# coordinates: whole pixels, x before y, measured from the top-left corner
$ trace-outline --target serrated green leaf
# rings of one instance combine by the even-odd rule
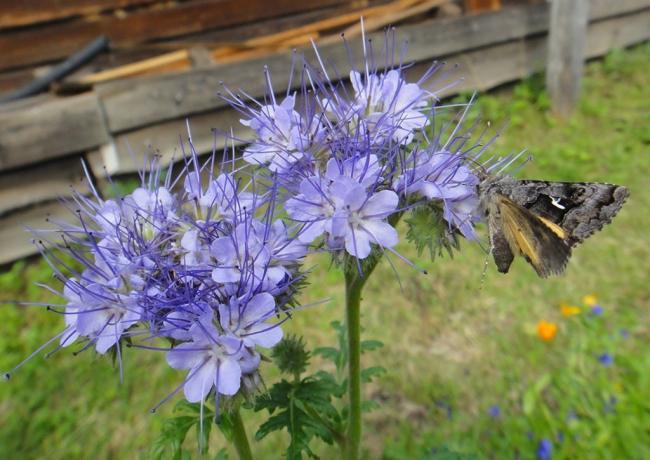
[[[287,459],[301,459],[303,454],[315,458],[314,454],[309,447],[311,440],[316,437],[327,443],[334,442],[333,430],[337,428],[340,423],[341,418],[338,412],[331,402],[332,394],[340,390],[333,376],[322,372],[295,382],[290,382],[284,379],[274,385],[267,394],[257,398],[255,407],[256,411],[267,410],[271,416],[259,428],[255,435],[255,439],[260,440],[267,436],[270,432],[285,430],[289,433],[291,440],[286,453]]]
[[[360,344],[360,348],[362,353],[376,350],[384,346],[383,342],[382,342],[378,340],[363,340]]]
[[[221,413],[218,421],[216,424],[219,429],[224,436],[228,441],[232,441],[234,435],[233,430],[233,423],[232,418],[229,413]]]
[[[318,355],[322,357],[335,363],[339,360],[339,350],[333,347],[320,347],[313,350],[312,355]]]
[[[381,406],[377,401],[371,400],[366,400],[361,402],[361,409],[363,413],[371,412],[380,408]]]
[[[371,381],[375,377],[385,374],[386,372],[385,368],[378,366],[374,366],[366,369],[362,369],[360,375],[362,381],[367,383]]]

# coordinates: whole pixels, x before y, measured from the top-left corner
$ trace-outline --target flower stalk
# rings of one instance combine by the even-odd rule
[[[361,328],[360,318],[361,310],[362,289],[369,276],[376,266],[381,258],[381,253],[377,253],[363,265],[363,272],[360,272],[353,257],[347,256],[344,270],[346,290],[346,320],[348,347],[348,385],[349,411],[348,428],[344,456],[345,460],[355,460],[360,458],[360,447],[362,436],[362,415],[361,406],[362,402],[361,383],[361,346],[360,342]]]
[[[233,443],[237,452],[239,460],[254,460],[248,439],[239,408],[238,408],[231,413],[231,417],[233,426]]]

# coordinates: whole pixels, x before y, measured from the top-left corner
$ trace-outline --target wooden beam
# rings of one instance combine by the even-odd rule
[[[0,265],[31,255],[38,253],[38,251],[32,243],[33,236],[25,228],[30,228],[42,230],[51,229],[54,227],[51,223],[46,222],[46,218],[50,217],[61,220],[64,219],[70,220],[72,216],[60,203],[55,201],[33,207],[27,208],[0,218],[0,241],[2,241],[2,251],[0,251]]]
[[[31,166],[29,169],[0,173],[0,216],[21,208],[62,197],[71,196],[72,187],[82,193],[88,193],[88,188],[86,182],[82,180],[83,174],[80,155],[68,157]]]
[[[114,46],[127,46],[155,39],[179,36],[208,29],[229,26],[343,3],[345,0],[311,0],[307,2],[297,2],[293,0],[274,0],[271,8],[267,0],[248,0],[244,6],[240,0],[198,0],[193,2],[171,3],[161,7],[139,10],[123,16],[112,15],[91,20],[82,19],[42,26],[36,34],[30,29],[8,31],[0,35],[0,69],[4,69],[42,62],[55,60],[69,55],[81,46],[99,35],[107,35]]]
[[[459,65],[458,71],[449,76],[448,82],[463,76],[462,82],[439,95],[448,97],[464,91],[485,90],[526,77],[543,70],[547,51],[547,40],[543,35],[505,42],[475,50],[445,56],[446,61]],[[93,153],[88,157],[96,176],[104,176],[103,165],[112,174],[124,174],[134,172],[144,164],[143,159],[146,152],[152,153],[158,146],[164,164],[180,157],[179,138],[187,139],[185,119],[178,119],[117,135],[115,143]],[[611,49],[633,45],[649,38],[646,26],[650,18],[650,9],[640,14],[631,16],[623,16],[591,24],[588,30],[586,57],[591,58],[604,55]],[[215,139],[210,128],[217,127],[226,130],[232,126],[236,137],[243,143],[252,139],[252,132],[237,122],[241,116],[232,109],[224,107],[216,111],[188,117],[196,150],[201,154],[211,152]],[[407,78],[412,81],[417,80],[428,68],[428,63],[419,63],[407,71]],[[223,135],[216,138],[217,152],[225,146]],[[127,148],[127,143],[132,147],[136,160]]]
[[[546,85],[550,96],[552,111],[561,116],[566,117],[572,113],[579,98],[582,77],[584,65],[584,55],[588,16],[588,0],[552,0],[548,40],[549,42],[546,70]]]
[[[178,161],[183,157],[180,142],[184,143],[187,152],[189,152],[188,145],[187,121],[190,125],[194,148],[200,154],[210,153],[214,149],[219,153],[228,145],[240,145],[252,138],[252,131],[238,122],[242,115],[233,110],[225,109],[214,112],[195,115],[188,119],[181,119],[166,121],[159,124],[116,135],[112,141],[99,149],[89,152],[86,156],[95,176],[117,175],[135,172],[145,164],[145,157],[151,158],[152,154],[160,155],[162,164],[168,164],[173,161]],[[225,134],[231,135],[230,130],[231,126],[234,139],[226,138]]]
[[[0,108],[0,171],[5,170],[51,158],[62,156],[92,148],[107,142],[110,137],[103,122],[98,100],[94,93],[60,99],[56,99],[39,104],[31,104],[29,100],[13,106],[18,108],[14,110],[10,108]]]
[[[534,36],[504,42],[488,47],[447,55],[449,62],[456,62],[461,66],[457,74],[466,76],[464,82],[442,95],[448,96],[462,90],[477,89],[486,89],[525,77],[543,68],[547,51],[547,39],[543,36]],[[605,54],[611,49],[633,45],[649,38],[647,25],[650,21],[650,8],[637,13],[615,17],[590,24],[587,34],[586,57],[591,58]],[[23,231],[23,226],[44,227],[47,213],[65,217],[69,215],[65,209],[57,203],[47,203],[36,207],[15,211],[0,218],[0,239],[3,243],[3,250],[0,254],[0,263],[5,263],[36,252],[30,241],[29,235]],[[144,128],[118,137],[118,144],[127,139],[138,153],[148,145],[168,147],[163,153],[170,160],[169,152],[178,144],[177,135],[185,132],[184,120],[177,120],[157,126]],[[210,151],[212,147],[211,127],[225,127],[236,124],[239,115],[232,110],[223,110],[216,113],[203,114],[190,120],[193,138],[200,152]],[[135,171],[139,165],[134,165],[125,146],[119,146],[114,152],[117,156],[111,159],[115,168],[113,172],[117,174]],[[409,79],[415,79],[426,69],[427,64],[421,63],[408,70]],[[97,175],[101,175],[103,159],[96,153],[94,158]],[[245,140],[249,134],[237,131],[235,135]],[[31,105],[22,100],[21,105],[26,109]]]
[[[8,28],[58,20],[76,16],[96,14],[104,11],[127,7],[139,6],[156,2],[154,0],[23,0],[19,1],[4,1],[0,13],[0,29]]]

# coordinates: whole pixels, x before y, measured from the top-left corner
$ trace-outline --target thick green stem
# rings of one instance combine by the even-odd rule
[[[233,426],[233,440],[238,456],[239,460],[253,460],[252,452],[249,443],[239,408],[234,411],[231,414]]]
[[[345,268],[346,296],[346,320],[348,344],[348,383],[349,413],[347,437],[345,445],[345,459],[350,460],[356,460],[360,458],[360,447],[362,432],[361,407],[362,400],[361,389],[361,365],[360,361],[361,353],[360,338],[361,328],[360,319],[361,295],[363,287],[369,275],[373,271],[381,257],[381,254],[373,254],[370,259],[364,262],[361,274],[355,262],[354,258],[348,258]]]

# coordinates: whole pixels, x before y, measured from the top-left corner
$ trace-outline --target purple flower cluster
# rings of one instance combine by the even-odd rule
[[[258,349],[274,347],[282,338],[281,318],[295,292],[294,286],[301,278],[300,265],[308,247],[298,239],[298,232],[273,216],[277,206],[270,186],[258,193],[254,178],[242,181],[243,172],[212,172],[213,158],[201,167],[195,155],[189,158],[181,173],[173,181],[169,173],[163,182],[160,170],[154,165],[153,170],[132,193],[118,199],[103,199],[96,191],[93,197],[75,196],[76,225],[61,223],[59,247],[76,261],[69,265],[53,254],[47,254],[63,283],[65,329],[59,336],[60,348],[82,342],[83,349],[93,347],[100,355],[114,349],[121,361],[122,345],[166,351],[167,361],[172,368],[189,370],[183,384],[186,399],[191,402],[202,401],[214,387],[216,396],[237,394],[246,378],[254,384],[261,357]],[[207,186],[202,186],[201,176],[207,179]]]
[[[241,122],[255,133],[255,140],[243,151],[243,169],[227,171],[214,171],[215,155],[202,165],[193,150],[178,175],[164,174],[154,160],[135,191],[118,199],[104,199],[93,187],[90,198],[78,193],[70,204],[76,215],[76,225],[61,223],[59,248],[76,262],[69,264],[52,253],[46,254],[63,285],[65,329],[57,338],[63,348],[79,343],[102,354],[113,350],[121,363],[122,345],[165,351],[170,367],[189,370],[182,385],[188,402],[202,401],[209,395],[235,395],[245,383],[255,382],[261,358],[259,348],[271,348],[281,340],[283,315],[295,302],[295,292],[302,279],[301,262],[310,247],[321,247],[365,260],[375,250],[393,250],[400,238],[394,226],[403,211],[430,200],[439,204],[450,227],[473,239],[477,205],[477,177],[470,168],[468,155],[475,147],[464,148],[469,133],[458,134],[463,117],[448,137],[435,132],[436,92],[427,88],[440,66],[434,64],[417,82],[407,83],[404,66],[385,61],[385,71],[374,68],[374,54],[364,36],[364,69],[349,72],[349,85],[327,68],[316,49],[317,67],[303,60],[300,89],[277,101],[271,90],[264,104],[230,92],[229,101],[242,115]]]
[[[404,65],[389,65],[385,71],[373,68],[373,55],[369,41],[364,39],[364,71],[352,70],[349,74],[350,86],[330,77],[336,70],[328,70],[316,49],[319,66],[314,67],[303,59],[300,91],[289,92],[279,104],[269,89],[269,103],[255,102],[251,108],[246,97],[230,92],[230,103],[243,114],[241,123],[253,129],[256,138],[244,152],[242,159],[267,171],[280,185],[285,210],[289,218],[301,227],[300,242],[316,245],[321,244],[331,251],[342,251],[359,259],[368,258],[374,246],[379,250],[394,248],[399,238],[393,225],[398,219],[390,218],[418,203],[434,200],[443,208],[443,216],[450,226],[469,238],[475,238],[473,227],[478,215],[477,176],[471,171],[463,143],[453,143],[457,130],[443,144],[440,134],[431,137],[433,116],[436,111],[436,92],[427,89],[440,66],[434,64],[417,82],[407,83]],[[388,42],[385,49],[393,49]]]

